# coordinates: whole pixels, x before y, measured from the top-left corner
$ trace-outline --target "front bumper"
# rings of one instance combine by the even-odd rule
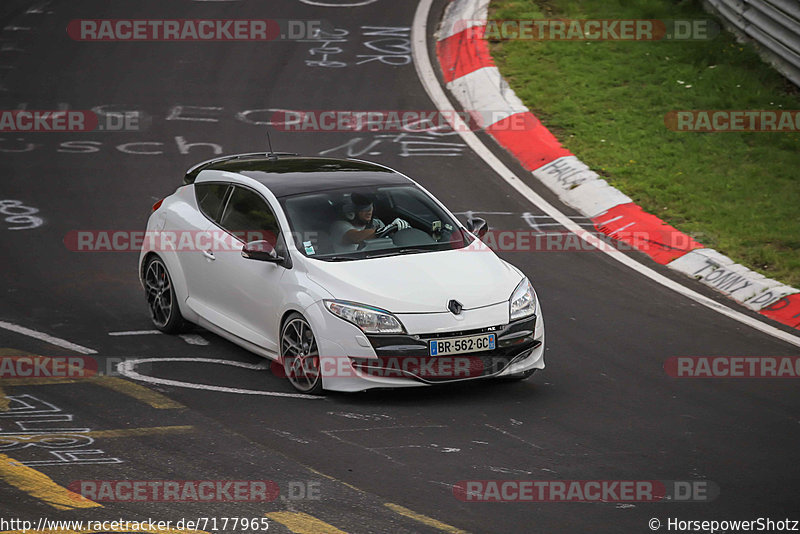
[[[381,377],[408,378],[429,384],[460,381],[498,376],[514,363],[520,363],[531,355],[536,348],[542,345],[542,341],[535,339],[536,315],[507,324],[471,330],[419,335],[371,335],[367,337],[376,354],[375,358],[350,357],[352,367],[368,375]],[[495,349],[491,350],[445,356],[430,356],[429,343],[433,340],[475,335],[493,333],[496,337]]]
[[[327,324],[319,331],[318,340],[323,367],[323,382],[325,390],[342,391],[359,391],[374,388],[391,388],[420,386],[517,375],[544,368],[544,321],[537,301],[537,315],[508,323],[507,303],[500,314],[497,305],[478,310],[465,311],[461,318],[448,314],[418,314],[413,317],[399,316],[409,333],[401,335],[365,335],[356,327],[332,315],[326,309],[319,317]],[[430,356],[429,340],[489,333],[496,334],[495,350],[444,356]]]

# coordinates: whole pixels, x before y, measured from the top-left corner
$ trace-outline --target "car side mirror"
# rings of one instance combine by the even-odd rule
[[[283,257],[278,255],[275,249],[268,241],[262,240],[257,240],[245,244],[242,249],[242,255],[244,258],[261,261],[276,263],[280,263],[284,261]]]
[[[476,235],[479,238],[483,238],[489,229],[488,223],[485,219],[478,217],[472,217],[467,220],[466,227],[469,231]]]

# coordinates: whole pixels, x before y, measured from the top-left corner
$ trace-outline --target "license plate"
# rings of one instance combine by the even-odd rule
[[[494,350],[495,348],[496,335],[492,333],[490,334],[484,334],[452,338],[432,340],[429,342],[430,356],[437,356]]]

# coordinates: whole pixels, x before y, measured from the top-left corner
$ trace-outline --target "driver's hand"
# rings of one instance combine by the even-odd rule
[[[404,220],[399,218],[396,218],[391,224],[397,226],[398,230],[403,230],[409,228],[410,228],[410,224]]]
[[[378,237],[389,237],[389,234],[397,230],[396,224],[392,223],[383,227],[375,231],[374,235]]]

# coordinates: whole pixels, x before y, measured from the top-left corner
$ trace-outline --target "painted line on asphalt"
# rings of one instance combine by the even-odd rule
[[[26,377],[22,378],[8,378],[2,380],[3,385],[10,387],[19,386],[30,386],[53,385],[70,384],[90,381],[92,379],[88,377],[79,378],[57,377]]]
[[[185,334],[178,336],[182,339],[188,344],[192,345],[205,346],[209,345],[209,343],[206,339],[199,335],[195,334]]]
[[[0,328],[1,328],[43,341],[53,345],[57,346],[83,354],[96,354],[97,351],[47,334],[5,321],[0,321]]]
[[[384,506],[396,513],[405,517],[409,518],[433,528],[451,534],[467,534],[467,531],[462,530],[427,516],[415,512],[409,509],[399,505],[391,503],[385,503]]]
[[[619,251],[611,248],[597,237],[584,229],[539,195],[511,171],[469,128],[455,111],[440,84],[430,60],[427,41],[427,21],[433,0],[420,0],[415,13],[412,25],[412,55],[418,76],[429,97],[439,111],[442,111],[451,122],[454,129],[467,145],[491,167],[496,173],[522,196],[567,229],[600,251],[640,274],[710,309],[771,336],[800,348],[800,338],[728,307],[672,280]]]
[[[298,534],[346,534],[345,532],[313,516],[300,512],[294,512],[283,511],[279,512],[270,512],[264,515],[288,528],[292,532]]]
[[[102,507],[102,505],[90,500],[59,485],[44,474],[17,461],[4,454],[0,454],[0,480],[59,510],[69,510]]]
[[[117,337],[122,336],[154,335],[159,335],[164,334],[157,330],[140,330],[136,331],[129,331],[109,332],[108,335]],[[186,342],[187,344],[201,346],[205,346],[209,345],[209,341],[197,334],[183,334],[178,336]]]
[[[88,433],[89,436],[99,438],[122,438],[180,433],[190,433],[196,430],[194,426],[190,425],[175,425],[171,426],[147,427],[140,428],[104,430],[92,431]]]
[[[0,384],[7,387],[20,386],[31,386],[54,385],[81,383],[94,383],[101,386],[126,395],[157,409],[181,409],[185,407],[181,404],[165,396],[139,384],[116,377],[104,375],[99,376],[75,377],[30,377],[1,379]],[[39,358],[50,358],[48,357],[14,349],[1,348],[0,356],[29,356]],[[6,403],[0,402],[0,411],[8,411],[8,401],[0,388],[0,400]],[[6,408],[2,409],[5,404]]]
[[[104,376],[81,378],[63,378],[59,377],[43,378],[22,378],[4,379],[3,384],[10,387],[17,386],[32,386],[55,385],[82,383],[93,383],[126,395],[158,409],[181,409],[186,407],[163,395],[138,384],[115,377]]]
[[[140,374],[134,370],[136,366],[146,363],[181,362],[190,362],[220,364],[252,370],[266,370],[270,364],[253,364],[217,359],[183,357],[181,358],[149,358],[123,361],[117,365],[117,369],[120,374],[134,380],[155,384],[186,388],[229,393],[306,399],[311,400],[324,400],[324,397],[304,394],[276,392],[234,388],[166,379]]]
[[[321,472],[308,466],[303,466],[308,470],[318,475],[343,485],[359,493],[366,494],[366,492],[359,488],[344,481],[338,479],[330,475]]]
[[[147,335],[156,334],[160,335],[162,332],[155,330],[139,330],[137,331],[131,331],[109,332],[108,335],[111,336],[126,336]]]
[[[442,531],[454,534],[468,534],[468,532],[457,528],[404,507],[393,503],[384,503],[384,506],[396,513]],[[361,494],[368,495],[367,492],[342,480],[305,465],[301,464],[304,467],[315,474],[347,487]]]
[[[171,434],[195,432],[194,426],[184,425],[180,426],[146,427],[142,428],[101,430],[85,432],[64,432],[60,433],[56,432],[30,433],[4,434],[0,434],[0,443],[14,441],[29,444],[60,438],[67,438],[75,436],[83,436],[93,438],[102,438],[109,439]]]
[[[544,448],[534,443],[528,441],[507,431],[489,424],[485,424],[485,426],[498,432],[502,434],[517,440],[530,446],[537,449],[542,449]]]
[[[30,386],[53,385],[69,384],[85,382],[91,379],[89,377],[79,378],[57,377],[26,377],[22,378],[8,378],[2,380],[3,385],[8,387],[21,386]]]
[[[156,409],[182,409],[186,407],[182,404],[139,384],[122,379],[118,377],[106,376],[100,376],[89,379],[92,381],[104,387],[126,395],[142,402]]]

